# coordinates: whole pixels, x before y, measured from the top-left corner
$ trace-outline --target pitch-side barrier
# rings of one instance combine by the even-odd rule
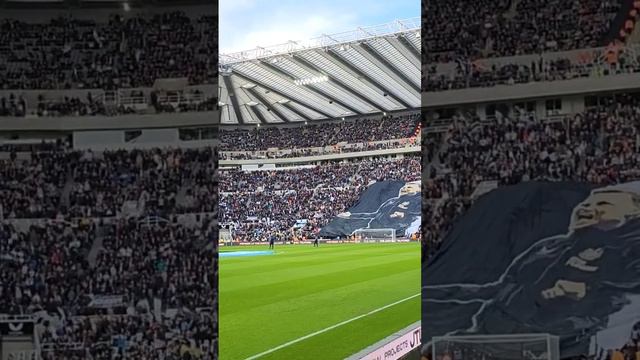
[[[421,343],[421,321],[417,322],[374,344],[346,359],[347,360],[397,360],[411,351],[420,347]]]

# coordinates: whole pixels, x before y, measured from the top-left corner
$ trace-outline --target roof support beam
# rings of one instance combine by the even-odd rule
[[[348,110],[353,114],[360,115],[364,114],[361,111],[341,101],[322,90],[314,87],[318,85],[312,84],[310,85],[306,85],[308,89],[328,99],[330,104],[335,103],[339,105],[343,108]],[[303,86],[305,85],[300,85]]]
[[[267,122],[262,113],[256,108],[261,105],[253,105],[255,106],[250,106],[248,107],[255,115],[258,119],[260,123],[266,124]]]
[[[418,64],[421,64],[421,54],[419,50],[415,48],[411,42],[407,40],[404,36],[399,36],[396,40],[399,44],[409,52],[418,60]],[[391,42],[394,46],[395,46],[395,42]],[[410,36],[412,35],[407,35]]]
[[[339,105],[343,108],[348,110],[355,114],[359,115],[363,114],[362,112],[349,105],[342,101],[332,96],[326,92],[318,88],[317,89],[313,83],[309,85],[298,85],[301,86],[306,86],[306,89],[317,94],[324,98],[328,100],[330,104],[335,103]],[[293,82],[296,78],[284,70],[277,67],[267,62],[262,61],[260,65],[279,75],[279,76],[287,78]]]
[[[237,118],[240,124],[245,124],[245,120],[241,111],[240,110],[240,106],[230,76],[222,76],[225,85],[229,94],[229,98]]]
[[[225,114],[227,115],[227,120],[228,118],[230,123],[232,119],[231,116],[231,106],[232,105],[228,104],[224,106],[219,106],[220,114],[220,124],[223,124],[224,113]]]
[[[311,119],[306,115],[302,112],[297,109],[290,104],[291,103],[286,102],[281,104],[282,105],[302,118],[306,121],[310,121]]]
[[[363,102],[369,105],[373,108],[381,112],[383,111],[382,107],[374,101],[368,98],[361,94],[354,88],[350,87],[343,82],[339,79],[335,77],[330,77],[330,80],[337,86],[356,97]],[[316,72],[325,74],[326,73],[316,66],[305,59],[297,55],[293,55],[291,59],[295,62],[300,66],[304,67]],[[325,75],[329,76],[328,74]]]
[[[412,105],[403,100],[402,97],[397,96],[384,86],[374,79],[368,76],[361,71],[356,67],[340,56],[338,52],[334,49],[330,49],[327,53],[331,58],[340,63],[340,64],[356,74],[359,77],[365,79],[383,92],[385,96],[389,96],[408,109],[413,108]]]
[[[256,84],[278,95],[295,102],[320,114],[328,118],[335,118],[329,114],[313,105],[309,104],[305,101],[290,97],[274,89],[268,85],[263,82],[253,78],[241,72],[236,69],[233,73],[234,75],[244,79],[245,80]]]
[[[248,91],[263,104],[267,107],[268,111],[272,111],[274,113],[284,122],[290,122],[290,120],[276,108],[270,104],[269,103],[266,98],[261,95],[255,88],[248,89]]]
[[[413,90],[418,94],[421,90],[419,86],[415,84],[401,71],[394,65],[389,62],[385,57],[380,54],[372,47],[366,43],[362,43],[359,47],[363,50],[376,60],[407,85]],[[357,46],[355,49],[357,50]]]
[[[408,44],[404,38],[400,37],[396,38],[389,38],[385,40],[394,48],[405,58],[413,65],[417,68],[420,69],[422,65],[420,55],[410,44]],[[400,40],[405,40],[404,42]]]

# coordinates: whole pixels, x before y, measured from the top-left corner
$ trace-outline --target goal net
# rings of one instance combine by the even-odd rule
[[[366,229],[362,228],[354,231],[352,235],[354,236],[357,242],[392,242],[396,241],[396,233],[395,229],[390,228],[378,229]]]
[[[232,234],[231,229],[226,228],[222,228],[220,229],[219,230],[219,245],[229,246],[233,245],[233,238]]]
[[[559,344],[558,337],[548,334],[512,334],[506,335],[448,336],[432,338],[432,353],[433,359],[452,360],[464,360],[468,359],[481,360],[559,360]]]

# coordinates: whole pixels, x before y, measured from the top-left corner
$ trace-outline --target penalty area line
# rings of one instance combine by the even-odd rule
[[[289,346],[305,340],[315,336],[332,330],[339,327],[360,319],[384,310],[391,307],[406,301],[412,299],[421,295],[421,293],[416,294],[384,306],[373,310],[366,313],[344,321],[312,333],[288,342],[273,348],[247,358],[244,360],[251,360],[256,359],[274,352]]]

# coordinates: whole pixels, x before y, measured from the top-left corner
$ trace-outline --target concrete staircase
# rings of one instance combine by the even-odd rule
[[[627,44],[631,44],[631,45],[640,43],[640,27],[638,23],[636,23],[636,26],[635,26],[633,31],[629,37],[627,41]]]
[[[176,195],[176,204],[179,206],[193,205],[191,204],[187,204],[187,200],[186,198],[188,189],[195,189],[195,181],[192,177],[185,182],[185,183],[178,191]],[[201,169],[201,164],[199,163],[195,165],[195,169],[193,173],[198,173]]]
[[[512,0],[512,2],[508,10],[504,13],[504,17],[508,19],[513,19],[517,14],[517,8],[519,4],[522,0]]]
[[[91,267],[95,267],[97,258],[100,251],[103,247],[103,242],[106,232],[103,226],[96,226],[95,234],[93,243],[90,249],[88,254],[87,259]]]
[[[69,209],[70,205],[71,205],[70,200],[70,195],[73,190],[73,186],[74,184],[72,171],[70,170],[67,177],[67,180],[62,190],[60,198],[60,205],[65,208]]]

